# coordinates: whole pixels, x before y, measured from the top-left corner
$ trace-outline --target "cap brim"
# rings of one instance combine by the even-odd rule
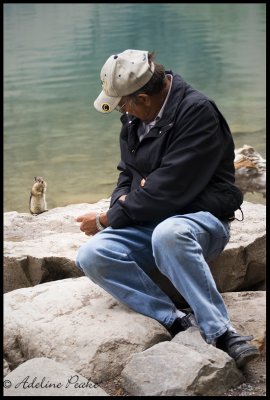
[[[95,109],[100,112],[103,113],[108,113],[112,112],[119,103],[121,99],[121,97],[111,97],[107,95],[106,94],[104,91],[102,91],[95,101],[94,104]]]

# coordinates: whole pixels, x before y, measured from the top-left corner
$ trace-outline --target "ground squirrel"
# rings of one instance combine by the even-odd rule
[[[29,209],[31,214],[35,215],[48,211],[45,196],[47,185],[46,181],[42,178],[42,177],[38,176],[34,178],[34,183],[31,190],[29,204]]]

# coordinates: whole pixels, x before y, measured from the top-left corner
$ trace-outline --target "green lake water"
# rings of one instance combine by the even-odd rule
[[[130,48],[155,51],[157,61],[180,75],[192,85],[214,99],[227,120],[233,133],[236,148],[248,143],[265,158],[266,124],[266,4],[185,4],[159,3],[87,4],[81,3],[51,4],[4,4],[4,211],[28,212],[29,193],[35,176],[40,175],[48,182],[47,199],[49,209],[73,203],[92,202],[109,197],[117,179],[118,173],[116,166],[119,160],[119,112],[103,115],[94,110],[93,102],[101,90],[99,74],[101,67],[110,55]],[[254,196],[250,200],[265,203],[261,196]]]

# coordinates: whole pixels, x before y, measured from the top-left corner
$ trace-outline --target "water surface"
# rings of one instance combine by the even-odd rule
[[[100,68],[110,55],[131,48],[155,51],[157,61],[181,75],[192,85],[214,99],[230,125],[236,146],[251,145],[265,157],[266,113],[265,90],[266,76],[265,4],[188,4],[154,3],[138,4],[134,3],[114,4],[4,4],[4,211],[28,212],[29,193],[34,176],[42,175],[48,183],[47,200],[49,208],[80,202],[93,202],[109,197],[118,177],[116,166],[119,160],[119,112],[103,116],[94,109],[93,102],[101,90],[99,75]],[[261,196],[252,196],[251,200],[262,202]]]

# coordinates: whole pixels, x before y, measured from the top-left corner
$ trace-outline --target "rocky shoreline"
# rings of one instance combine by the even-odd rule
[[[56,208],[37,216],[22,213],[10,212],[4,214],[4,346],[5,370],[4,395],[100,395],[222,395],[246,382],[245,371],[240,371],[228,355],[203,341],[198,330],[192,328],[177,335],[172,340],[166,329],[156,321],[134,312],[121,304],[79,272],[74,262],[79,247],[88,239],[79,229],[79,224],[75,223],[76,216],[91,210],[106,210],[110,201],[106,199],[94,204],[79,204]],[[223,253],[211,263],[210,267],[227,306],[233,324],[240,333],[254,335],[253,343],[259,348],[263,359],[265,352],[265,333],[266,327],[265,312],[265,206],[244,202],[242,207],[245,217],[243,222],[233,221],[231,238]],[[183,299],[160,275],[153,277],[171,297],[179,307],[184,306]],[[114,382],[114,391],[105,383]],[[22,382],[28,376],[28,382]]]

